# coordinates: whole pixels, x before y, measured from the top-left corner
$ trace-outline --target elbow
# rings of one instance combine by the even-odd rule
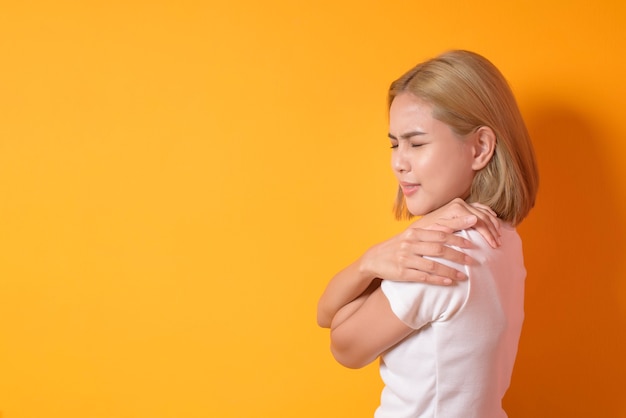
[[[336,361],[343,366],[347,368],[354,369],[359,369],[365,366],[370,363],[366,362],[359,361],[355,357],[350,355],[346,355],[346,353],[335,350],[331,347],[331,351]]]
[[[322,310],[318,308],[317,315],[317,325],[323,328],[329,328],[331,327],[332,319],[322,313]]]
[[[326,321],[318,317],[317,319],[317,323],[319,327],[324,328],[330,328],[331,325],[329,321]]]
[[[372,358],[359,350],[358,349],[357,345],[350,341],[347,341],[334,333],[335,332],[331,332],[331,352],[336,361],[345,367],[352,369],[359,369],[371,363],[376,357]]]

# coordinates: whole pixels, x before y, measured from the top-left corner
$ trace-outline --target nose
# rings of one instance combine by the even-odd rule
[[[393,150],[392,155],[391,161],[393,170],[398,173],[404,173],[409,172],[411,167],[409,159],[408,159],[405,151],[401,145]]]

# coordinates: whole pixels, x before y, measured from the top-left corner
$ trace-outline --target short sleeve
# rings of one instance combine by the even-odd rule
[[[388,300],[394,314],[408,326],[414,329],[419,329],[429,323],[437,321],[444,321],[449,319],[462,308],[468,298],[469,280],[457,282],[449,286],[441,286],[422,283],[398,282],[383,280],[381,289]],[[443,263],[446,261],[436,260]]]

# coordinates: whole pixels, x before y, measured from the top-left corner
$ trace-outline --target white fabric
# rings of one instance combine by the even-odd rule
[[[513,227],[502,225],[502,246],[493,250],[475,230],[463,231],[458,234],[473,242],[476,248],[463,250],[479,262],[466,267],[443,260],[437,260],[465,272],[469,279],[452,286],[438,286],[416,283],[382,282],[381,287],[389,301],[393,312],[405,323],[417,331],[381,356],[380,373],[385,385],[381,397],[381,404],[375,413],[376,418],[440,417],[445,418],[492,418],[507,417],[500,403],[509,385],[523,320],[523,304],[525,271],[520,237]]]

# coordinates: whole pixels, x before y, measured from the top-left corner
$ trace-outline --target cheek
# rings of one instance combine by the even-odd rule
[[[462,152],[458,149],[452,149],[442,150],[428,159],[423,161],[421,168],[423,172],[427,172],[432,182],[433,187],[440,188],[439,192],[446,194],[454,194],[456,198],[465,193],[470,186],[473,178],[473,171],[471,168],[471,159],[468,159],[467,153]]]
[[[417,173],[431,176],[443,168],[444,168],[446,163],[450,163],[442,153],[437,151],[437,149],[433,148],[428,149],[424,148],[411,159],[411,163],[412,167]]]

